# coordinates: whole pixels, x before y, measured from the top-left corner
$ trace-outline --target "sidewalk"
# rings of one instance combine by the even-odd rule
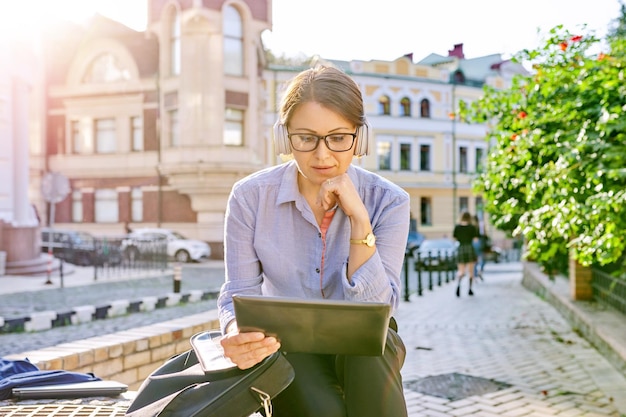
[[[626,376],[602,354],[571,323],[571,316],[577,315],[591,327],[611,326],[614,334],[626,333],[626,321],[603,312],[586,311],[583,304],[569,303],[568,314],[562,315],[562,286],[537,283],[531,291],[522,285],[523,265],[519,263],[489,264],[485,267],[484,281],[475,283],[473,297],[467,296],[467,279],[463,281],[461,298],[454,295],[456,281],[424,290],[423,297],[416,294],[416,273],[411,270],[409,275],[410,301],[401,301],[395,316],[399,325],[399,331],[407,347],[407,357],[402,371],[409,416],[459,416],[463,415],[486,416],[626,416]],[[44,306],[53,302],[44,290],[45,277],[6,277],[0,277],[0,304],[13,294],[32,290],[31,296]],[[67,275],[64,280],[65,287],[93,288],[93,275],[77,267],[74,274]],[[81,295],[97,293],[102,300],[125,280],[110,279],[96,291],[82,291]],[[217,262],[195,266],[204,277],[208,267],[218,276],[223,265]],[[59,281],[53,279],[52,288],[59,288]]]

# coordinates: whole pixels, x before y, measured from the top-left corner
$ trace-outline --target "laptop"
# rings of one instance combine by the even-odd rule
[[[13,397],[17,399],[48,399],[67,398],[94,397],[98,396],[109,397],[117,396],[127,391],[128,385],[115,381],[102,381],[91,381],[63,384],[59,384],[39,386],[17,387],[12,389]]]
[[[339,300],[316,300],[295,298],[243,295],[234,295],[233,300],[237,324],[241,332],[260,331],[267,335],[276,337],[281,342],[281,350],[288,353],[292,352],[378,356],[383,354],[385,346],[391,310],[391,306],[384,303],[362,302]]]

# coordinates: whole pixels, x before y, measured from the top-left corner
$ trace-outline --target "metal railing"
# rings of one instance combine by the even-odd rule
[[[455,280],[457,268],[456,258],[445,251],[430,251],[424,254],[407,250],[404,259],[404,301],[409,301],[410,295],[413,291],[419,296],[423,295],[425,289],[432,291],[435,285],[440,286]],[[416,271],[415,284],[413,285],[410,275],[410,271]]]
[[[602,305],[609,306],[626,315],[626,277],[617,277],[592,267],[592,287],[594,300]]]

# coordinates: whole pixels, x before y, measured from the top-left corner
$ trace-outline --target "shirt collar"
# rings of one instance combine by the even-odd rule
[[[285,163],[286,167],[283,171],[279,192],[277,198],[277,203],[280,204],[297,200],[302,197],[299,191],[297,179],[298,177],[298,171],[297,166],[294,160],[292,160]],[[357,189],[359,188],[359,178],[356,167],[351,163],[347,172],[350,178]]]

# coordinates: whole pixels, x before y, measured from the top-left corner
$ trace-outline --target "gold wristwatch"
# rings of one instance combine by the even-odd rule
[[[375,244],[376,238],[374,234],[370,232],[370,234],[369,232],[365,238],[366,239],[352,239],[350,240],[350,244],[364,244],[368,246],[369,247],[373,247]]]

